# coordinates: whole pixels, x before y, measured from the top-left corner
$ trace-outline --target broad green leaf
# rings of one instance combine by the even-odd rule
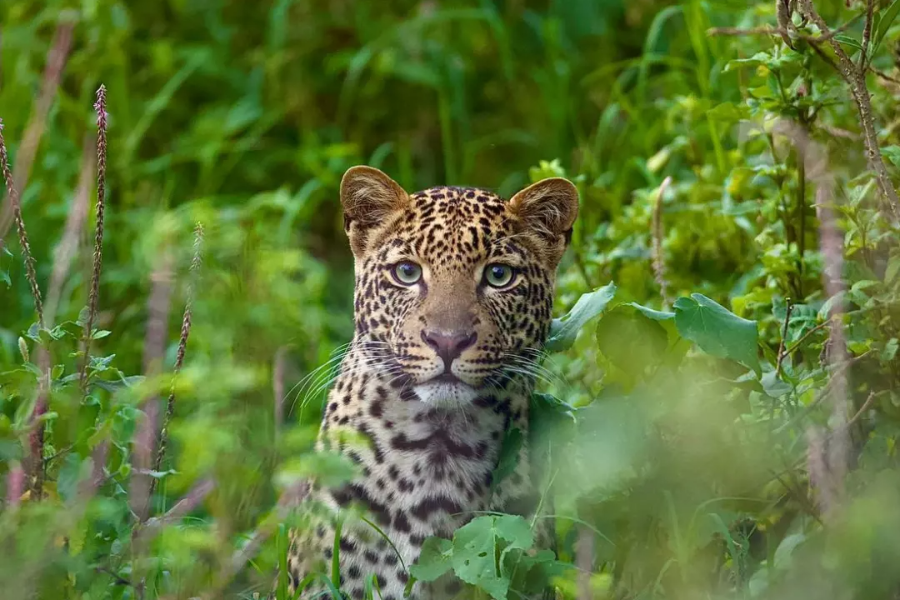
[[[596,329],[597,346],[604,359],[624,377],[623,385],[629,388],[642,378],[648,368],[654,368],[662,362],[668,346],[667,333],[657,320],[645,317],[643,313],[628,305],[620,305],[611,310],[598,321]]]
[[[452,568],[453,544],[450,540],[432,537],[425,540],[418,560],[409,569],[412,576],[421,581],[434,581],[443,575]]]
[[[594,291],[583,295],[582,295],[570,312],[559,319],[554,320],[551,326],[550,336],[545,345],[546,349],[550,351],[563,351],[572,346],[579,332],[585,324],[602,312],[615,295],[617,287],[612,282]]]
[[[672,319],[676,316],[674,312],[660,311],[646,307],[636,303],[632,302],[624,305],[630,306],[641,312],[645,316],[651,319],[659,321]]]
[[[736,360],[760,374],[760,366],[757,353],[758,335],[756,322],[739,317],[715,302],[699,293],[694,293],[690,298],[684,297],[680,298],[674,303],[676,328],[683,337],[695,343],[704,351],[714,356]]]
[[[518,516],[479,516],[455,532],[453,540],[452,563],[455,572],[460,579],[484,590],[497,600],[505,600],[510,584],[509,579],[497,570],[498,553],[515,548],[526,550],[533,545],[533,536],[528,522]]]

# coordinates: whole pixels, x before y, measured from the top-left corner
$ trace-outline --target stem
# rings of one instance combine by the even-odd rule
[[[797,282],[797,298],[804,299],[803,288],[803,284],[805,253],[806,227],[806,204],[805,200],[806,196],[806,159],[803,147],[797,146],[798,172],[797,219],[799,223],[798,248],[798,270],[799,274]]]
[[[102,84],[97,91],[97,100],[94,106],[97,116],[98,137],[97,144],[98,169],[97,174],[97,198],[96,221],[94,251],[88,315],[85,325],[83,349],[84,353],[80,376],[80,383],[83,393],[87,393],[87,369],[89,361],[89,353],[94,321],[97,309],[99,296],[99,283],[102,266],[102,247],[104,227],[106,159],[107,155],[107,131],[106,88]]]
[[[793,309],[793,304],[789,298],[786,300],[787,304],[786,313],[783,325],[781,340],[778,351],[776,370],[776,378],[780,376],[782,371],[782,364],[783,360],[787,354],[785,351],[786,341],[788,333],[790,319]]]
[[[183,364],[188,340],[192,323],[192,310],[196,281],[202,262],[201,252],[203,239],[203,226],[198,222],[195,228],[194,247],[194,252],[190,270],[192,280],[188,289],[187,298],[182,323],[181,332],[175,365],[173,370],[176,375],[181,371]],[[168,430],[175,408],[175,393],[174,388],[169,395],[161,429],[157,454],[155,458],[154,470],[159,471],[164,460],[167,447]],[[155,490],[158,478],[151,478],[148,501]]]
[[[888,174],[879,146],[873,111],[866,83],[866,67],[855,65],[836,39],[830,36],[827,40],[838,60],[836,64],[832,63],[850,88],[851,94],[857,107],[864,136],[864,142],[868,164],[875,174],[876,181],[889,210],[884,216],[895,225],[900,219],[900,200]],[[821,30],[824,36],[831,35],[831,30],[816,10],[811,0],[799,0],[801,12]],[[871,18],[868,18],[866,28],[871,29]],[[816,48],[815,42],[812,47]]]

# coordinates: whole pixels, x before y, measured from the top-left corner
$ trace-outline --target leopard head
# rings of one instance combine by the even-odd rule
[[[349,169],[340,184],[345,226],[355,260],[355,326],[357,343],[371,353],[371,362],[383,365],[423,402],[439,406],[463,405],[477,398],[480,390],[495,384],[503,374],[516,370],[517,362],[543,345],[549,331],[557,266],[568,244],[578,208],[578,192],[572,183],[562,178],[545,179],[526,188],[507,201],[488,191],[470,188],[438,187],[410,194],[380,170],[363,166]]]

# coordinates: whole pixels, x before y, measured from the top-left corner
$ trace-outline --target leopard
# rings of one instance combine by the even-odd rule
[[[303,505],[319,508],[317,524],[292,530],[286,564],[291,598],[311,572],[328,573],[337,560],[340,580],[334,582],[351,600],[362,600],[374,586],[382,600],[436,600],[461,596],[467,588],[449,575],[434,582],[410,581],[410,573],[428,537],[449,538],[476,515],[497,512],[534,517],[542,494],[532,480],[528,434],[529,400],[535,387],[535,370],[528,368],[540,353],[550,331],[558,266],[570,242],[580,203],[576,186],[566,178],[552,177],[532,183],[506,200],[488,189],[441,186],[411,193],[375,167],[355,166],[346,171],[339,186],[343,220],[354,262],[354,333],[326,399],[316,448],[337,453],[355,467],[355,476],[336,487],[313,483]],[[515,428],[523,434],[512,473],[494,482],[505,438]],[[369,517],[340,520],[334,516],[354,510]],[[307,597],[326,584],[315,584],[301,592]]]

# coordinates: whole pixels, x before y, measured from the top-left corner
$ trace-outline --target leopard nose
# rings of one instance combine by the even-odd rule
[[[477,335],[475,332],[460,333],[456,332],[446,333],[434,331],[422,331],[422,338],[425,343],[436,351],[436,352],[444,361],[445,369],[449,370],[451,364],[453,360],[459,357],[464,350],[470,347],[475,343]]]

